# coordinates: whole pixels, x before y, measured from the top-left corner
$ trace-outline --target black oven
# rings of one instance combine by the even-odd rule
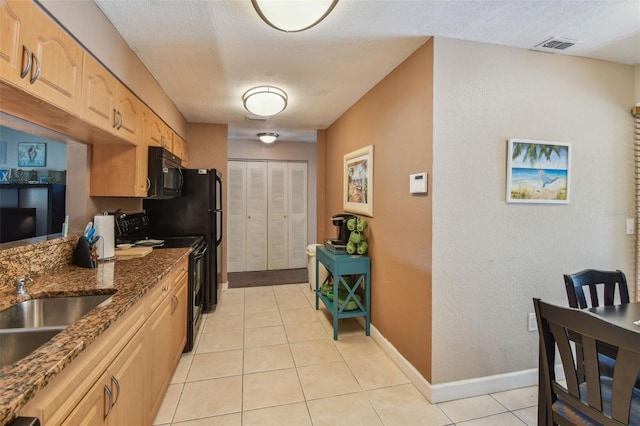
[[[209,252],[207,243],[202,239],[201,244],[189,254],[189,286],[188,290],[189,296],[189,300],[187,326],[187,343],[184,351],[187,352],[192,350],[203,313],[205,299],[204,294],[206,279]]]
[[[210,256],[209,247],[204,237],[200,235],[178,236],[166,236],[157,235],[149,236],[148,231],[148,218],[145,213],[123,214],[118,211],[114,213],[115,223],[116,243],[129,243],[133,244],[151,246],[155,249],[189,247],[193,250],[189,253],[188,270],[189,277],[188,282],[187,329],[187,342],[183,352],[190,352],[193,348],[204,310],[206,285],[208,279]]]
[[[162,199],[181,197],[183,182],[184,181],[181,169],[181,159],[162,147],[149,147],[148,174],[148,191],[147,198]]]

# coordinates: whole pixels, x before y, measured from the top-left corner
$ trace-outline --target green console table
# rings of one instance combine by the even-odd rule
[[[323,247],[318,246],[316,250],[316,310],[319,309],[319,300],[323,302],[333,317],[334,340],[338,340],[338,320],[344,318],[365,317],[366,335],[370,336],[370,258],[366,256],[353,256],[346,254],[335,254]],[[321,286],[328,282],[329,277],[333,277],[333,301],[321,292]],[[323,264],[330,274],[323,283],[319,282],[319,264]],[[349,292],[340,304],[338,296],[339,283]],[[364,286],[364,300],[358,300],[355,296],[356,289],[363,284]],[[358,276],[350,284],[343,278],[347,276]],[[345,310],[349,302],[356,305],[355,309]]]

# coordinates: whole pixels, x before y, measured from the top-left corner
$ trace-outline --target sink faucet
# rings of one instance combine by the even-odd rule
[[[25,277],[27,278],[19,278],[15,280],[15,283],[16,289],[13,293],[17,295],[22,295],[26,293],[25,285],[27,281],[30,282],[34,280],[30,277]]]

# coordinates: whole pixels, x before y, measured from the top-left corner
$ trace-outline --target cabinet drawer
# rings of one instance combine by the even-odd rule
[[[173,277],[172,273],[162,278],[150,291],[147,298],[147,316],[150,316],[162,303],[169,295],[171,293],[173,286]]]

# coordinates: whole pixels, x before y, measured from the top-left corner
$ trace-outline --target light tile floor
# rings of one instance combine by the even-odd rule
[[[536,425],[537,386],[435,404],[431,404],[354,320],[341,320],[339,327],[339,340],[334,342],[331,316],[324,307],[315,311],[315,297],[308,283],[228,290],[223,294],[215,312],[205,315],[193,351],[182,356],[153,425],[212,426],[351,425],[443,426],[448,425],[481,426]]]

